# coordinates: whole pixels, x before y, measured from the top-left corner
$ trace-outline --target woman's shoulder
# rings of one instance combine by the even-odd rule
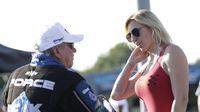
[[[175,62],[173,61],[183,60],[181,59],[185,60],[186,58],[184,51],[182,50],[180,46],[173,44],[171,44],[166,47],[163,57],[164,55],[164,60],[166,61],[170,61]]]
[[[175,44],[170,44],[166,46],[165,53],[166,55],[168,53],[172,55],[175,54],[179,53],[183,53],[183,51],[180,46],[179,46]]]
[[[166,49],[161,62],[161,65],[168,74],[175,74],[173,73],[171,72],[173,71],[180,70],[180,71],[184,69],[185,70],[187,70],[188,64],[187,59],[183,51],[178,45],[172,44],[170,45],[166,48]],[[177,70],[174,70],[175,69]]]

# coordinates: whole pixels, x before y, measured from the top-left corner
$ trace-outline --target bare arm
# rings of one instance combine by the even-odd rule
[[[188,100],[189,83],[188,78],[188,63],[185,55],[181,49],[178,46],[172,45],[166,49],[166,53],[167,53],[165,57],[164,56],[164,60],[165,62],[167,67],[167,71],[169,75],[171,81],[172,91],[174,96],[174,100],[172,105],[171,112],[186,112],[186,111]]]
[[[138,73],[132,77],[131,76],[132,73],[136,68],[137,63],[140,62],[145,59],[148,55],[148,54],[141,51],[139,47],[138,47],[136,48],[135,48],[133,52],[131,54],[126,64],[116,80],[113,87],[111,94],[111,98],[115,100],[119,100],[128,98],[129,97],[135,95],[134,87],[135,85],[136,80],[140,77],[140,74]]]
[[[125,99],[129,97],[134,95],[135,94],[134,89],[135,78],[132,78],[132,80],[130,80],[131,75],[135,67],[133,67],[128,64],[126,64],[124,68],[119,75],[115,82],[111,93],[111,97],[112,99],[117,100]],[[136,75],[135,75],[135,77],[140,77]]]

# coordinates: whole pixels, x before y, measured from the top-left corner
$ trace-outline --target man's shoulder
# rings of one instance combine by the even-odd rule
[[[46,69],[53,72],[61,73],[61,72],[65,74],[74,74],[82,76],[78,73],[78,72],[73,69],[68,69],[62,66],[50,65],[48,66],[43,67],[43,69]]]
[[[43,71],[50,71],[47,73],[51,73],[54,77],[55,76],[60,79],[62,76],[63,80],[65,79],[76,80],[83,80],[84,78],[76,71],[72,69],[67,69],[63,67],[59,66],[47,66],[43,68],[42,67]]]
[[[17,68],[13,71],[12,72],[11,74],[16,74],[20,73],[24,71],[24,72],[27,71],[29,64],[28,64],[21,66]]]

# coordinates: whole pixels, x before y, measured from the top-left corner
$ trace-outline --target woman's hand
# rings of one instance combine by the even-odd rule
[[[144,60],[148,57],[150,53],[148,52],[144,52],[138,45],[132,52],[128,60],[128,63],[133,66],[134,65],[135,65],[140,62]]]

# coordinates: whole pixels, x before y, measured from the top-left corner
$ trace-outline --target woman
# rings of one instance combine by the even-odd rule
[[[121,72],[118,77],[113,87],[111,94],[111,98],[115,100],[119,100],[128,98],[132,96],[136,95],[144,101],[146,107],[148,112],[185,112],[187,107],[188,99],[189,82],[188,81],[188,63],[185,55],[181,48],[171,43],[171,40],[169,35],[162,24],[159,20],[151,11],[142,9],[137,12],[129,17],[125,24],[125,28],[127,33],[126,37],[130,44],[134,48],[126,64]],[[140,62],[145,62],[139,71],[133,76],[131,76],[137,66]]]

